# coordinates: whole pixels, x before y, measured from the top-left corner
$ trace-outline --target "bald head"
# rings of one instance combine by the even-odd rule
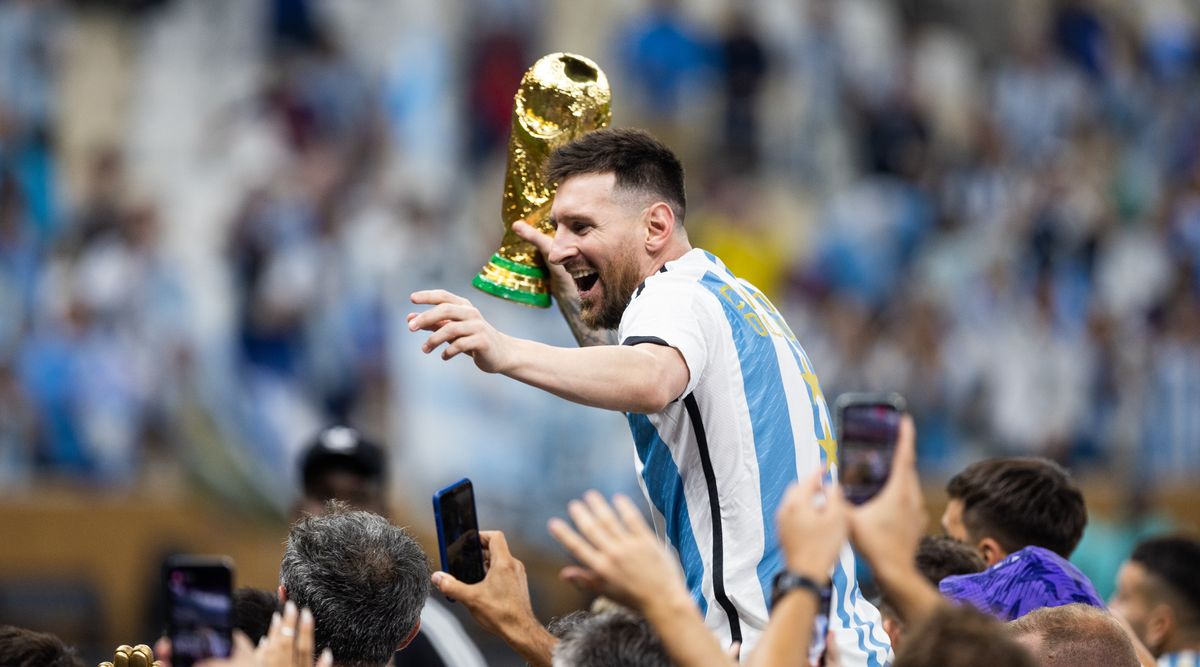
[[[1090,667],[1096,665],[1108,665],[1114,667],[1138,667],[1140,663],[1130,640],[1117,620],[1105,611],[1088,605],[1076,603],[1057,607],[1039,609],[1007,624],[1011,636],[1030,650],[1042,667]]]

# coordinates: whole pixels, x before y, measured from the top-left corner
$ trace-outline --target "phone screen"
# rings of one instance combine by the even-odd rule
[[[213,657],[228,657],[231,651],[232,613],[232,568],[225,559],[171,558],[164,567],[164,590],[166,597],[167,625],[172,648],[172,666],[187,667],[198,661]]]
[[[438,522],[438,531],[443,569],[464,583],[477,583],[483,580],[485,573],[482,546],[480,540],[473,490],[470,480],[463,480],[438,492],[434,498],[435,515]]]
[[[846,498],[855,504],[862,504],[878,493],[886,482],[890,474],[901,418],[901,411],[897,406],[887,403],[850,403],[841,406],[840,413],[841,430],[838,453],[838,467],[840,482]]]

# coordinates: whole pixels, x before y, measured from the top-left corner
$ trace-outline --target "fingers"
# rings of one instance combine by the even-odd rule
[[[478,327],[476,322],[452,322],[437,329],[422,345],[422,351],[427,354],[431,352],[442,344],[448,342],[453,342],[477,332]]]
[[[414,292],[410,296],[411,303],[420,304],[434,305],[446,303],[461,305],[469,305],[469,300],[445,290],[437,289],[435,290],[426,290]]]
[[[572,565],[564,567],[559,574],[561,579],[587,593],[594,594],[600,594],[602,591],[602,579],[592,571],[582,567]]]
[[[479,534],[482,546],[491,552],[493,559],[498,555],[504,558],[511,558],[511,553],[507,544],[506,538],[502,531],[480,531]]]
[[[624,532],[624,526],[611,506],[601,493],[594,490],[589,490],[584,495],[584,501],[592,516],[597,527],[602,530],[607,537],[615,537]]]
[[[548,527],[553,537],[569,551],[577,560],[590,569],[594,569],[596,558],[596,551],[592,546],[563,520],[556,517],[549,520]]]
[[[322,652],[320,658],[317,663],[316,667],[333,667],[334,664],[332,650],[327,646]]]
[[[461,582],[447,572],[435,572],[432,576],[431,580],[433,584],[442,594],[451,599],[464,601],[470,597],[470,586]]]
[[[915,469],[916,463],[915,428],[911,415],[904,414],[901,419],[895,456],[892,469]]]
[[[295,665],[301,665],[305,666],[313,664],[315,622],[310,610],[306,608],[300,612],[295,647]]]
[[[233,645],[230,657],[234,659],[252,659],[254,652],[254,645],[246,634],[240,630],[235,629],[232,635]],[[157,656],[161,658],[164,656]]]
[[[544,256],[549,254],[553,241],[553,237],[540,231],[522,220],[516,222],[512,225],[512,229],[515,234],[524,240],[534,245]]]
[[[633,501],[625,495],[618,494],[614,496],[613,503],[624,525],[632,534],[643,537],[651,534],[650,528],[647,524],[640,511]]]
[[[442,328],[449,322],[455,322],[480,318],[479,311],[468,302],[464,304],[443,303],[435,306],[425,311],[408,318],[408,326],[411,331],[423,330],[436,331]]]

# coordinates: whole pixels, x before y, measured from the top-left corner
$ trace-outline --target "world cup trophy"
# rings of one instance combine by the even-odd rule
[[[516,302],[544,308],[550,305],[549,283],[545,260],[533,245],[521,239],[511,229],[514,222],[521,220],[548,234],[555,233],[548,216],[556,185],[545,181],[543,170],[546,160],[555,149],[591,131],[608,126],[611,121],[611,92],[605,75],[593,61],[582,56],[560,52],[543,56],[525,73],[515,97],[501,216],[506,231],[500,247],[472,282],[474,286],[490,294]]]

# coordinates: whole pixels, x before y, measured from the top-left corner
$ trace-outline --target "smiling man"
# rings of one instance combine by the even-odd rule
[[[835,446],[828,410],[811,362],[775,307],[756,287],[735,277],[716,256],[690,246],[684,224],[686,205],[682,166],[670,149],[644,132],[624,128],[595,131],[553,153],[546,174],[558,187],[550,213],[558,231],[552,239],[519,222],[513,229],[540,249],[552,266],[555,296],[582,348],[566,349],[508,336],[494,329],[465,298],[441,290],[416,292],[411,300],[432,308],[409,316],[409,329],[432,331],[422,348],[427,354],[444,345],[443,359],[466,353],[482,371],[500,373],[580,404],[625,412],[634,435],[639,479],[650,504],[656,528],[678,555],[691,592],[710,626],[727,645],[739,640],[750,649],[766,624],[774,577],[784,569],[773,519],[789,484],[821,467],[833,476]],[[852,552],[846,546],[831,577],[832,593],[829,617],[843,665],[883,665],[892,653],[877,612],[858,592]],[[617,342],[599,332],[616,328]]]

